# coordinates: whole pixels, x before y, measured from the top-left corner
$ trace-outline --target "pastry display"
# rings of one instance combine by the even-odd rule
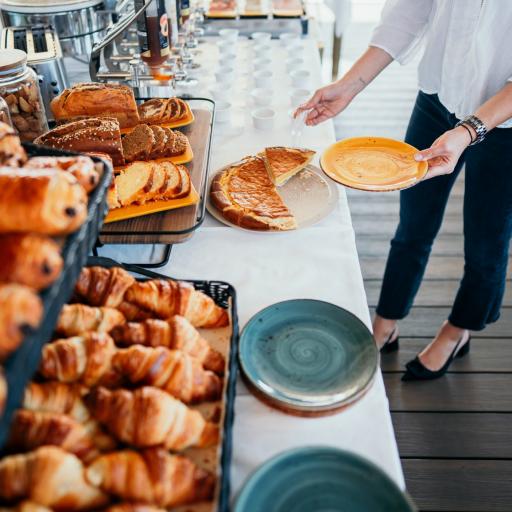
[[[105,117],[103,118],[90,118],[72,122],[59,126],[47,132],[34,140],[35,144],[86,153],[95,152],[105,153],[111,157],[115,166],[125,165],[125,161],[122,147],[120,126],[118,120],[114,118]]]
[[[294,148],[280,147],[266,147],[264,153],[265,165],[270,176],[275,185],[280,186],[302,170],[310,163],[316,153],[311,150]]]
[[[289,230],[297,228],[297,224],[293,215],[280,196],[267,171],[264,159],[257,157],[248,157],[242,161],[227,168],[215,176],[211,186],[210,195],[213,204],[229,221],[238,226],[256,230]]]
[[[17,284],[0,284],[0,360],[4,359],[14,350],[19,346],[22,341],[25,334],[39,325],[43,314],[43,309],[42,302],[39,296],[29,287]]]
[[[52,100],[51,107],[54,116],[57,121],[68,121],[86,117],[108,117],[117,119],[121,128],[135,127],[139,122],[139,116],[132,88],[125,85],[110,83],[78,83],[64,91]]]
[[[222,13],[226,13],[236,12],[237,8],[237,0],[211,0],[209,6],[209,12],[218,14]]]
[[[42,290],[54,282],[60,274],[63,266],[63,262],[58,244],[52,239],[46,236],[33,233],[9,233],[0,235],[0,283],[16,283],[28,286],[38,290]]]
[[[189,109],[185,101],[178,98],[154,98],[139,105],[138,109],[141,123],[145,123],[150,125],[159,124],[165,124],[180,121],[187,117]]]
[[[152,503],[164,507],[173,507],[178,505],[211,499],[213,494],[215,479],[211,474],[199,468],[187,458],[177,455],[172,455],[163,449],[152,449],[139,452],[128,450],[110,453],[97,458],[86,470],[86,476],[87,480],[104,491],[123,499],[137,502]]]

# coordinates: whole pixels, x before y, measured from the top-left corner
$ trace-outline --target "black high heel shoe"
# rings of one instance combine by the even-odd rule
[[[397,331],[397,327],[395,325],[395,327],[390,335],[387,340],[380,349],[381,354],[382,353],[391,353],[396,352],[399,348],[399,336],[397,336],[393,339],[394,336]]]
[[[445,363],[439,370],[435,371],[430,370],[422,364],[418,356],[413,360],[409,361],[406,365],[406,372],[402,377],[402,381],[427,380],[434,380],[444,375],[455,358],[460,358],[468,354],[470,350],[470,346],[471,336],[468,336],[467,340],[461,348],[460,345],[464,339],[464,335],[458,342],[447,361]]]

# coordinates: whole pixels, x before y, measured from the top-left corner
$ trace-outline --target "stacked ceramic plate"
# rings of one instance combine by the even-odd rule
[[[370,331],[357,317],[342,308],[323,301],[301,299],[278,303],[263,310],[251,319],[242,332],[240,343],[240,363],[246,382],[255,395],[268,404],[289,413],[304,416],[326,415],[343,408],[360,398],[371,385],[377,372],[379,356],[378,351]]]
[[[243,488],[237,500],[234,512],[412,512],[416,509],[412,503],[388,476],[372,463],[353,453],[326,447],[306,447],[285,452],[270,460],[255,472]]]

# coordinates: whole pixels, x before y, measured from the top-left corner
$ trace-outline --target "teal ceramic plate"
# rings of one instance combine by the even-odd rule
[[[305,447],[284,452],[270,460],[258,469],[247,481],[237,500],[234,512],[413,512],[415,509],[410,500],[386,474],[372,463],[361,457],[350,452],[326,447]]]
[[[359,319],[349,312],[333,304],[315,300],[301,299],[282,302],[266,308],[253,317],[243,330],[240,340],[240,358],[241,368],[250,385],[272,403],[282,408],[306,412],[316,412],[339,408],[354,401],[366,391],[372,382],[378,367],[379,354],[371,333]]]

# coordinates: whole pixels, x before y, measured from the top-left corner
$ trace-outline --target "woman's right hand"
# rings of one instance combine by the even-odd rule
[[[353,98],[353,96],[345,94],[344,89],[338,81],[327,86],[318,89],[310,100],[306,103],[298,107],[294,114],[295,118],[303,112],[308,112],[305,119],[305,124],[309,126],[313,126],[325,121],[335,116],[344,110],[349,105]]]

